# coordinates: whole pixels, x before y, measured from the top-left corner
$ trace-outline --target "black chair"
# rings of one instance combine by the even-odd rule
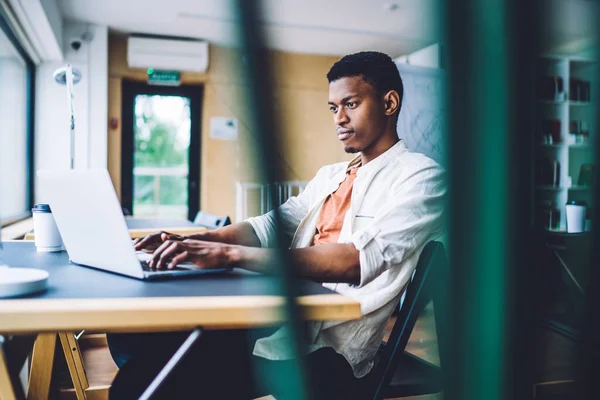
[[[439,242],[430,242],[425,247],[420,256],[415,273],[411,281],[407,286],[405,299],[399,308],[397,318],[387,343],[382,343],[378,357],[378,362],[373,371],[367,378],[368,396],[376,400],[387,398],[415,396],[442,392],[442,379],[440,367],[436,366],[406,352],[405,349],[416,322],[418,316],[429,302],[433,300],[440,359],[442,363],[445,348],[442,342],[447,337],[445,331],[447,314],[445,306],[448,300],[445,295],[446,291],[444,287],[446,282],[447,266],[443,244]]]
[[[231,224],[231,219],[227,216],[218,216],[202,211],[198,211],[194,219],[193,224],[201,226],[211,229],[215,229],[223,227]]]

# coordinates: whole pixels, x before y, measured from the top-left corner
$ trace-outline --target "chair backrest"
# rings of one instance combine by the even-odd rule
[[[196,225],[202,226],[211,229],[216,229],[221,227],[226,226],[231,224],[231,219],[227,216],[218,216],[202,211],[198,211],[195,218],[193,222]]]
[[[418,316],[430,300],[434,300],[434,308],[439,344],[441,333],[439,329],[443,329],[443,322],[438,320],[438,316],[444,317],[443,302],[447,300],[439,297],[444,295],[440,287],[443,283],[446,267],[447,269],[444,247],[440,242],[428,242],[421,254],[413,278],[407,286],[404,300],[400,306],[396,321],[389,338],[380,355],[374,376],[375,393],[373,399],[380,399],[384,390],[390,382],[398,365],[398,361],[404,352]],[[442,357],[440,345],[440,362]]]

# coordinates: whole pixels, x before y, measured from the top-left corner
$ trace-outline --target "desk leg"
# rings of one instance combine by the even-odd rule
[[[200,337],[202,333],[202,329],[198,328],[192,332],[159,373],[157,376],[143,393],[138,400],[149,400],[166,379],[168,376],[194,344]]]
[[[13,388],[10,372],[7,364],[5,358],[4,352],[1,345],[0,348],[0,399],[5,400],[15,400],[16,398]]]
[[[63,350],[67,363],[76,394],[78,400],[86,400],[87,398],[85,391],[89,386],[85,371],[81,354],[78,344],[72,332],[59,332],[59,336]]]
[[[27,400],[48,400],[54,359],[56,344],[56,333],[42,333],[38,335],[34,345],[31,361],[30,376],[27,391]]]

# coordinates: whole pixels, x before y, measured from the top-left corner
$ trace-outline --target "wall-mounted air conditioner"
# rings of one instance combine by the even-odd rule
[[[161,70],[171,70],[201,72],[206,72],[208,65],[208,43],[200,40],[183,40],[130,36],[128,39],[128,49],[127,54],[129,67],[140,68],[153,68]]]

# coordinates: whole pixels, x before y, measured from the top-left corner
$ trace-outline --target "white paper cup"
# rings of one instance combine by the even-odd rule
[[[38,252],[57,252],[63,250],[63,243],[60,234],[49,206],[46,204],[36,204],[32,210],[35,238],[35,245]]]
[[[572,233],[577,233],[584,232],[586,215],[587,213],[587,203],[580,201],[570,201],[566,206],[567,232]]]

